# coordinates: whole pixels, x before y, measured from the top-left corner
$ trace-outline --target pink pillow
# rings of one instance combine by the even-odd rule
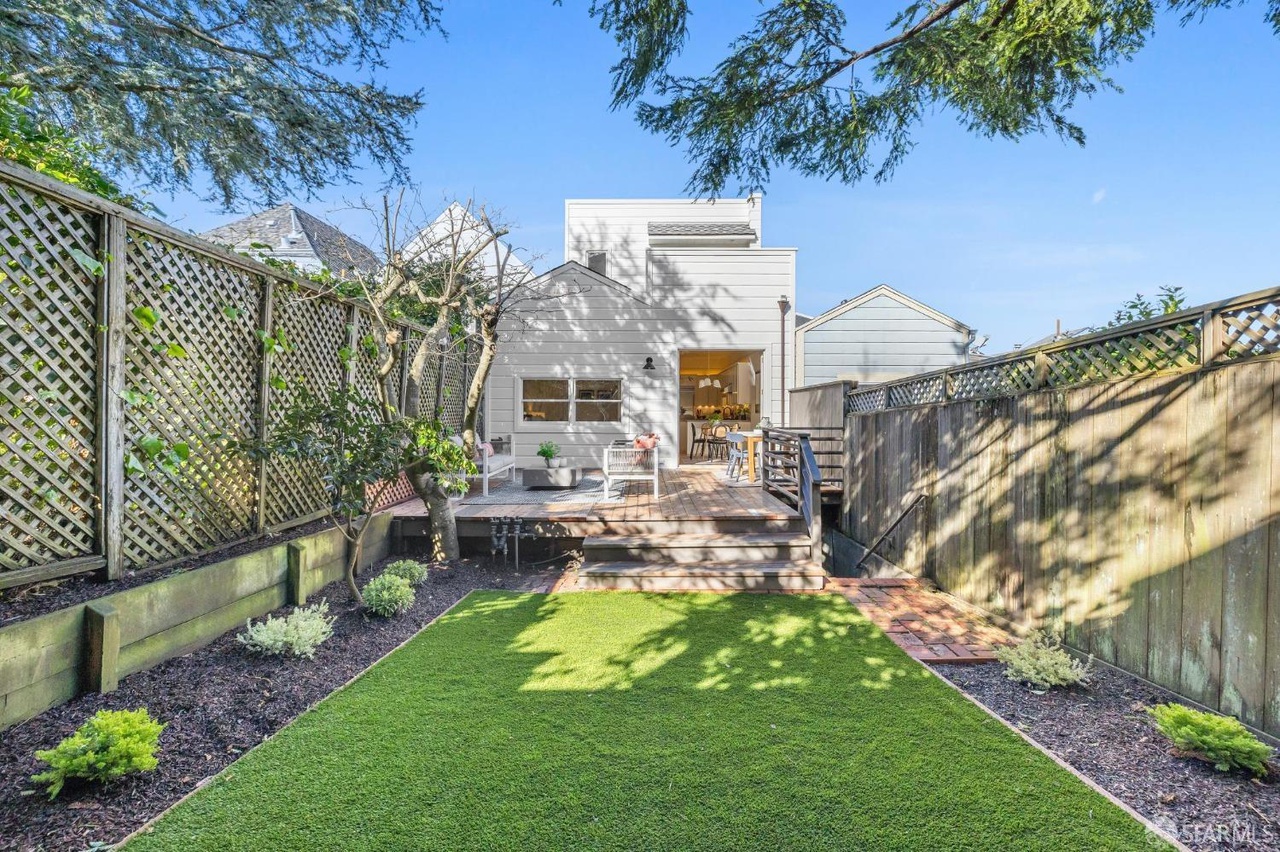
[[[658,444],[660,439],[658,435],[649,432],[648,434],[637,436],[634,441],[634,445],[636,449],[650,450],[655,448]]]
[[[491,458],[494,454],[494,448],[490,442],[483,442],[478,445],[477,454],[483,453],[485,458]]]

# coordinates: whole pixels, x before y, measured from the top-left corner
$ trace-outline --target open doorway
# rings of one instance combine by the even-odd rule
[[[721,423],[731,431],[752,429],[761,420],[761,350],[680,350],[679,355],[679,421],[677,425],[680,464],[708,463],[723,460],[723,444],[707,440]]]

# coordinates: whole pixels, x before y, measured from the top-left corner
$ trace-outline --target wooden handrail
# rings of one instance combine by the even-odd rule
[[[821,553],[822,541],[822,468],[817,462],[808,432],[779,429],[762,429],[762,488],[796,508],[805,520],[815,555]],[[794,489],[786,487],[793,484]]]

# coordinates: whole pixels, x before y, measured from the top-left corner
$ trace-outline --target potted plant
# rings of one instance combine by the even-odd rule
[[[562,466],[564,460],[557,458],[560,451],[559,445],[551,441],[544,441],[539,446],[537,455],[543,458],[548,468],[554,468]]]

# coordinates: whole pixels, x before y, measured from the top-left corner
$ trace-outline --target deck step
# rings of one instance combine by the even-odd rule
[[[812,541],[807,534],[791,532],[754,532],[750,533],[691,533],[669,534],[607,535],[587,536],[583,543],[583,554],[587,562],[646,562],[672,564],[758,562],[781,561],[809,561],[812,556]]]
[[[574,518],[528,518],[523,521],[524,529],[540,537],[551,538],[582,539],[589,536],[620,535],[649,535],[773,532],[804,532],[804,521],[797,515],[793,517],[731,517],[711,519],[685,518],[668,518],[625,520],[606,520]],[[490,520],[459,517],[457,521],[460,538],[488,538],[491,531]],[[430,536],[430,530],[427,518],[398,518],[404,536]]]
[[[604,561],[585,564],[578,574],[578,587],[582,589],[654,591],[815,591],[824,588],[826,574],[820,564],[808,561],[767,561],[744,563],[723,562],[683,563],[678,564],[628,561]]]

